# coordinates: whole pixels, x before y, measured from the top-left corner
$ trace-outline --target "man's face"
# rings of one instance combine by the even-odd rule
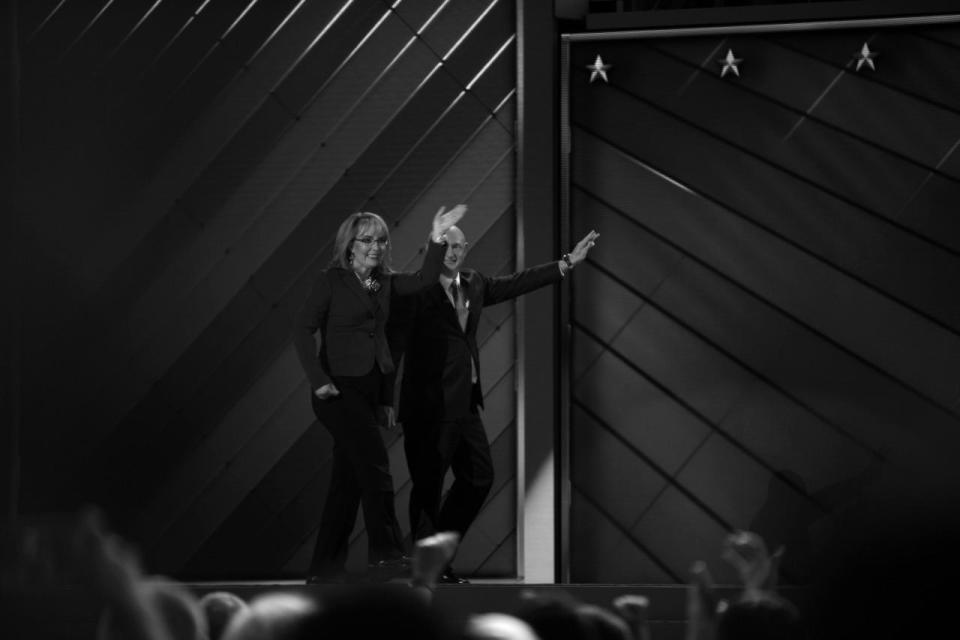
[[[453,226],[446,232],[445,237],[447,244],[447,248],[443,265],[443,274],[449,277],[454,277],[459,270],[462,264],[467,251],[467,243],[463,233],[458,227]]]

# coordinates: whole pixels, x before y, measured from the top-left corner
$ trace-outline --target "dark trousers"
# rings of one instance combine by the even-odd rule
[[[492,486],[494,476],[489,444],[482,421],[478,415],[473,414],[462,418],[437,422],[405,422],[404,446],[412,481],[412,487],[409,508],[411,529],[415,540],[439,531],[455,531],[463,535],[477,516]],[[447,470],[453,470],[454,481],[444,500],[442,495]]]
[[[380,384],[379,370],[365,376],[352,378],[342,377],[334,379],[341,395],[322,401],[313,396],[312,403],[315,415],[333,436],[334,442],[332,471],[313,556],[308,575],[330,576],[343,572],[348,552],[349,538],[355,524],[358,509],[362,506],[368,541],[368,561],[372,562],[399,557],[403,552],[403,542],[394,507],[393,483],[386,449],[377,420],[377,396]]]

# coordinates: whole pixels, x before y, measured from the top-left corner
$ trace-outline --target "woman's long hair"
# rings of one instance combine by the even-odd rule
[[[389,232],[389,227],[382,217],[372,212],[357,212],[349,216],[341,223],[336,236],[334,250],[330,265],[332,267],[338,266],[345,269],[352,269],[352,244],[362,230],[368,228],[371,234],[377,237],[381,235],[387,237],[387,244],[383,251],[380,265],[375,271],[382,273],[391,273],[391,248]]]

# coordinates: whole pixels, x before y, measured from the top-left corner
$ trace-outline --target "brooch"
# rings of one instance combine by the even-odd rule
[[[378,292],[381,286],[380,282],[372,276],[371,276],[361,281],[362,286],[366,289],[369,293],[374,294]]]

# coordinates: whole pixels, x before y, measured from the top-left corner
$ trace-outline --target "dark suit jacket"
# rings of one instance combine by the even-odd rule
[[[462,291],[469,302],[469,315],[465,331],[461,328],[454,308],[439,282],[402,302],[403,311],[394,315],[388,332],[397,351],[403,350],[404,361],[400,395],[399,420],[404,421],[432,421],[462,417],[483,406],[478,346],[476,339],[478,321],[484,306],[496,304],[560,280],[562,276],[555,261],[507,276],[491,278],[472,270],[460,271]],[[471,381],[471,360],[477,375],[476,385]]]
[[[385,328],[393,300],[400,296],[415,294],[437,282],[446,248],[445,244],[429,242],[421,270],[414,273],[393,273],[379,276],[380,288],[375,294],[365,290],[353,271],[335,267],[326,270],[318,277],[308,298],[296,316],[293,340],[300,361],[314,391],[337,376],[361,376],[370,372],[376,363],[385,375],[380,399],[382,404],[392,404],[393,396],[394,364],[386,336]],[[314,334],[319,330],[320,338],[319,354]]]

